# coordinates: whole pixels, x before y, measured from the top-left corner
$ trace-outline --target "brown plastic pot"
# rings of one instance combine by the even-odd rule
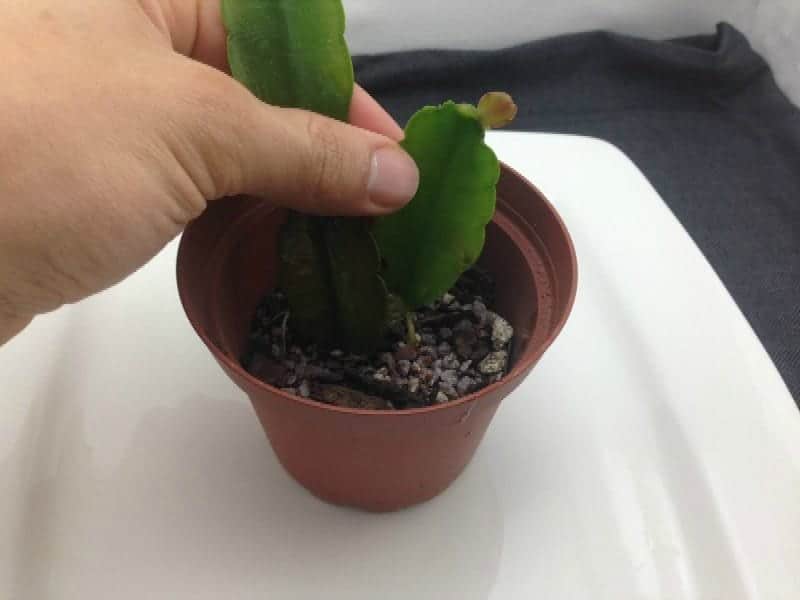
[[[534,186],[504,165],[498,189],[498,205],[481,261],[497,278],[497,310],[516,328],[512,370],[502,381],[458,401],[421,409],[391,412],[357,410],[334,407],[284,393],[249,375],[239,364],[254,310],[265,293],[275,285],[277,271],[276,236],[286,212],[254,198],[239,197],[217,202],[186,228],[179,248],[177,274],[179,291],[188,319],[228,375],[248,395],[277,456],[289,474],[324,501],[376,511],[397,510],[432,498],[448,488],[472,458],[500,402],[520,384],[560,332],[570,312],[576,292],[577,268],[574,249],[567,231],[553,207]]]

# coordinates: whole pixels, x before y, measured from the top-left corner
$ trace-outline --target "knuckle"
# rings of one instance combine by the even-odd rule
[[[308,179],[312,196],[322,199],[336,199],[340,197],[347,182],[346,173],[346,157],[347,153],[344,141],[338,133],[336,123],[312,114],[307,120],[307,131],[310,142],[309,161],[308,167],[310,175]]]
[[[197,68],[187,68],[187,81],[178,100],[176,124],[180,131],[174,135],[173,152],[183,168],[197,187],[204,198],[209,200],[239,192],[244,178],[243,166],[246,158],[244,148],[246,136],[251,129],[251,117],[245,103],[240,102],[241,91],[230,77],[216,70],[201,65]]]

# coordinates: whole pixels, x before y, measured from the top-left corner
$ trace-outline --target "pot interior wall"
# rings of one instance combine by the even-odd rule
[[[285,218],[284,211],[261,205],[248,211],[227,232],[215,251],[205,277],[208,302],[209,333],[221,349],[230,357],[236,360],[242,355],[255,309],[263,296],[277,284],[278,270],[277,233]],[[515,357],[534,335],[536,329],[539,292],[535,274],[526,262],[526,258],[505,230],[496,223],[491,223],[487,230],[486,248],[480,262],[495,275],[497,282],[497,311],[512,323],[517,333],[514,350]]]
[[[506,230],[494,221],[487,228],[487,236],[484,251],[479,261],[480,265],[488,270],[496,279],[495,311],[511,323],[515,331],[515,335],[511,351],[512,364],[520,356],[524,349],[534,337],[534,333],[538,331],[538,321],[540,289],[547,282],[537,282],[534,272],[527,263],[525,257],[514,243]]]

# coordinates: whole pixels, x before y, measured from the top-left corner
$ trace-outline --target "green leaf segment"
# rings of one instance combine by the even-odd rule
[[[516,115],[516,107],[507,94],[490,93],[475,106],[447,102],[441,106],[424,108],[409,121],[403,146],[416,162],[421,174],[419,191],[413,200],[398,213],[369,222],[365,219],[310,217],[291,212],[280,234],[281,285],[288,296],[293,331],[302,339],[328,347],[335,346],[358,352],[370,352],[380,344],[390,319],[437,299],[479,258],[484,244],[485,228],[494,213],[499,162],[484,141],[485,129],[506,124]],[[233,75],[262,100],[274,105],[308,109],[346,122],[353,93],[353,67],[344,37],[345,17],[340,0],[222,0],[223,18],[228,34],[228,55]]]

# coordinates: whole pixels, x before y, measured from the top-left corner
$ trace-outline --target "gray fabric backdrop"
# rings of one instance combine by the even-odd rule
[[[516,129],[582,134],[602,138],[618,146],[642,169],[714,267],[762,341],[800,406],[800,112],[779,89],[766,62],[752,50],[743,34],[723,23],[715,35],[657,42],[601,32],[569,35],[497,51],[418,51],[355,58],[358,81],[371,92],[403,123],[419,107],[449,99],[474,102],[485,90],[496,89],[511,91],[521,108]]]

